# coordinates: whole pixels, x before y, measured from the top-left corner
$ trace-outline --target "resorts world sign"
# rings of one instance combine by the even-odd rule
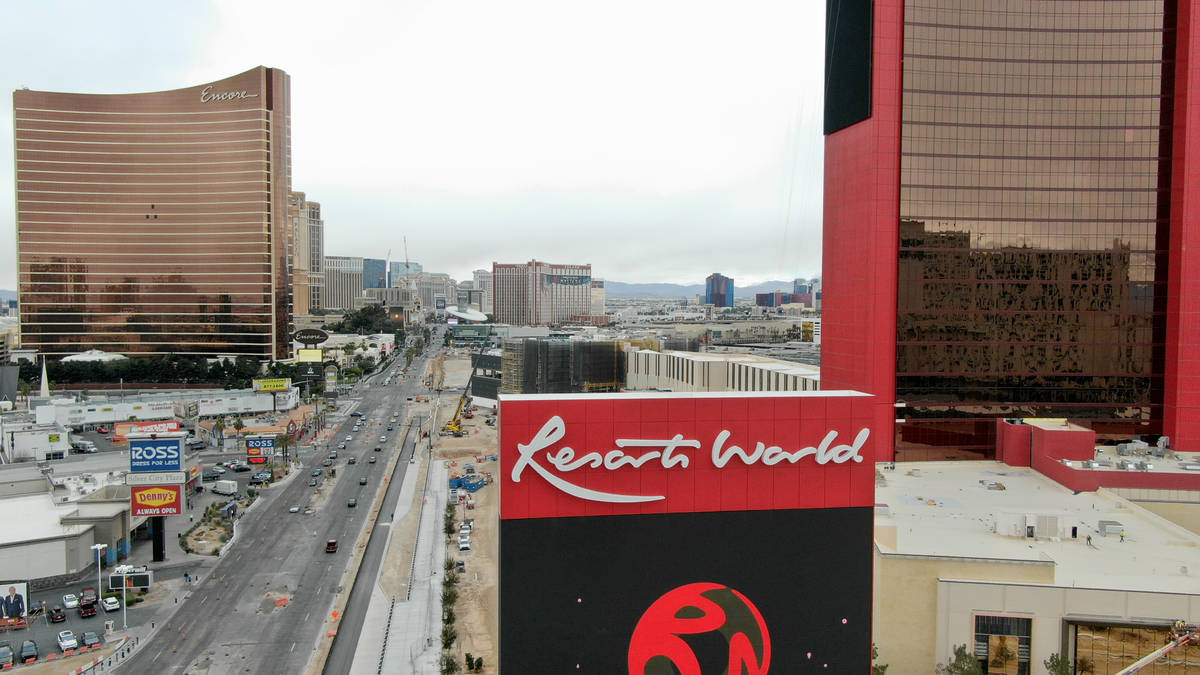
[[[870,666],[872,548],[877,404],[873,397],[853,391],[763,393],[500,395],[500,672],[700,673],[733,672],[760,675],[776,669],[792,672],[865,672]],[[538,578],[539,593],[529,594],[528,579]]]

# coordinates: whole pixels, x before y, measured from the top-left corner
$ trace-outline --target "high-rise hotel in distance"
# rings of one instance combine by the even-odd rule
[[[220,81],[165,92],[107,95],[14,91],[17,249],[21,344],[53,358],[95,348],[132,357],[159,354],[247,356],[266,359],[289,357],[292,313],[289,256],[288,198],[291,184],[289,75],[278,69],[259,67]]]
[[[1200,451],[1200,50],[1200,6],[1188,0],[959,0],[827,0],[822,388],[854,389],[877,395],[877,428],[893,429],[896,460],[995,456],[998,418],[1065,419],[1095,431],[1099,440],[1166,434],[1175,450]]]

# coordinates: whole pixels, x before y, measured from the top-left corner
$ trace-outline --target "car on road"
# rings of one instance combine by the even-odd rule
[[[94,631],[89,631],[82,633],[79,641],[85,646],[89,648],[98,646],[102,643],[99,637]]]
[[[53,606],[47,614],[50,623],[60,623],[66,621],[66,613],[60,606]]]
[[[357,411],[351,413],[351,416],[356,417],[362,417],[364,413]]]
[[[23,662],[31,658],[36,660],[39,655],[37,644],[34,640],[26,640],[22,642],[19,653],[19,659]]]
[[[109,429],[106,427],[101,427],[97,429],[98,433],[103,435],[109,433]]]
[[[375,456],[371,456],[368,461],[372,464],[376,463],[377,458]]]
[[[338,549],[338,541],[335,539],[331,539],[326,542],[325,551],[327,553],[336,553]]]
[[[351,442],[353,439],[354,438],[350,435],[347,435],[344,440],[346,442]]]
[[[114,596],[108,596],[103,599],[101,604],[105,612],[111,612],[119,610],[121,606],[120,600]]]
[[[352,465],[357,463],[357,458],[355,457],[349,457],[347,461],[347,463]]]
[[[390,425],[386,427],[387,432],[388,431],[392,431],[393,430],[393,426]]]
[[[357,506],[357,502],[356,498],[350,498],[347,502],[347,506],[352,508]]]
[[[379,452],[381,451],[381,447],[377,446],[373,448],[375,452]]]
[[[315,478],[310,478],[308,485],[310,487],[316,487],[318,483],[317,479]]]
[[[338,444],[337,448],[343,450],[347,448],[346,443],[343,442]]]
[[[385,434],[384,436],[380,436],[379,441],[380,442],[386,442],[387,438],[387,437]]]
[[[68,594],[62,595],[62,601],[64,609],[70,609],[77,608],[79,605],[78,597],[74,594]]]
[[[57,644],[62,651],[72,650],[78,648],[78,642],[72,630],[59,631],[57,638]]]
[[[322,461],[322,466],[328,467],[332,466],[333,462],[333,461],[327,458]]]
[[[328,458],[332,460],[337,459],[338,455],[336,451],[331,451],[328,456]]]
[[[322,475],[322,471],[319,469],[314,469],[310,472],[310,476],[315,477],[319,477]]]
[[[289,509],[289,513],[297,513],[299,512],[301,507],[298,505],[292,505]]]
[[[368,477],[364,475],[360,477],[359,482],[360,485],[367,485],[368,481]]]
[[[0,641],[0,668],[7,668],[13,666],[15,661],[15,655],[9,642],[5,641]]]

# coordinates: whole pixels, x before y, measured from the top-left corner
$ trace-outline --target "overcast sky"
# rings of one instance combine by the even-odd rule
[[[6,140],[0,146],[0,241],[15,241],[11,94],[16,88],[93,93],[157,91],[201,84],[263,65],[285,69],[292,77],[293,188],[322,203],[328,255],[404,258],[402,237],[407,237],[409,258],[461,280],[494,262],[591,263],[594,276],[618,281],[698,283],[717,270],[743,283],[819,275],[822,165],[821,121],[824,2],[787,0],[764,2],[505,0],[346,1],[72,2],[41,0],[0,5],[0,74]],[[12,245],[0,247],[0,288],[15,288],[15,252]]]

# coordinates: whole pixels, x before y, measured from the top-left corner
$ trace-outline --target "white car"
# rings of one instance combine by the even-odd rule
[[[385,434],[384,436],[380,436],[379,441],[380,442],[384,442],[387,440],[387,436]]]
[[[65,609],[72,609],[77,608],[79,604],[78,597],[74,594],[67,594],[62,597],[62,604]]]
[[[349,435],[345,437],[345,441],[347,442],[351,442],[353,439],[353,437]]]
[[[471,550],[469,539],[465,541],[461,539],[458,543],[458,551],[467,551]]]
[[[64,651],[76,649],[78,646],[78,642],[73,632],[69,630],[63,630],[58,635],[57,642],[60,649]]]
[[[210,469],[213,473],[220,474],[226,474],[226,469],[220,466],[215,466]]]
[[[106,612],[118,611],[121,607],[120,600],[114,596],[104,597],[101,604],[103,608]]]
[[[298,505],[294,505],[289,508],[289,513],[298,513],[300,510],[300,506]]]

